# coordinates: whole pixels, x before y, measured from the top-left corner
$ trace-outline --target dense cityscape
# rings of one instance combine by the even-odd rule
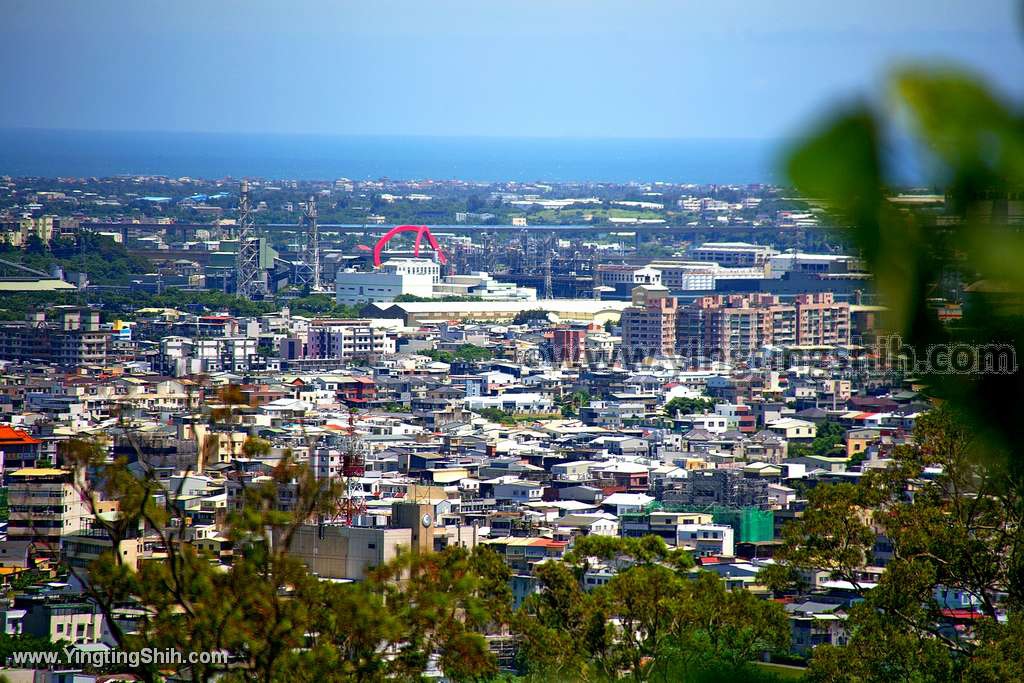
[[[291,465],[305,467],[317,486],[338,488],[330,506],[291,520],[285,550],[320,581],[365,582],[398,557],[458,548],[504,562],[506,610],[528,611],[553,579],[540,570],[550,562],[578,563],[589,539],[651,540],[692,579],[711,573],[723,587],[756,595],[767,613],[737,614],[737,620],[767,620],[744,653],[800,666],[818,644],[845,645],[846,615],[886,565],[886,535],[880,531],[855,581],[818,567],[800,591],[775,591],[764,573],[785,543],[785,523],[800,518],[811,489],[860,479],[889,465],[931,407],[914,376],[879,339],[879,305],[866,265],[837,242],[822,209],[769,186],[547,185],[333,181],[314,183],[121,177],[108,179],[3,178],[4,315],[0,330],[6,519],[5,578],[19,589],[5,613],[8,632],[89,648],[109,646],[148,628],[138,596],[96,600],[92,562],[112,551],[127,572],[184,552],[225,570],[236,564],[253,541],[235,528],[253,487],[268,486],[270,509],[296,513],[304,490]],[[121,468],[146,482],[170,515],[115,528],[122,502],[104,486],[101,468]],[[544,660],[512,619],[481,628],[494,670],[524,673]],[[636,546],[604,543],[579,566],[581,594],[615,583],[621,569],[639,561]],[[936,584],[942,628],[957,629],[980,614],[978,600],[965,590]],[[916,192],[889,196],[891,204],[921,207],[938,221],[947,215],[944,196]],[[930,315],[945,323],[959,319],[962,290],[929,302]],[[421,672],[449,673],[428,657]],[[98,459],[83,467],[81,449],[95,449]],[[227,670],[247,663],[229,648]],[[415,222],[406,232],[394,230],[397,221]]]
[[[732,3],[494,0],[128,3],[45,0],[3,3],[0,18],[0,382],[0,683],[210,682],[779,683],[996,683],[1024,680],[1024,373],[1024,128],[1019,7],[1010,2]]]

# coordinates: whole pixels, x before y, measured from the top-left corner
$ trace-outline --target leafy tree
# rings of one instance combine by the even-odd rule
[[[353,306],[337,304],[333,296],[323,294],[311,294],[282,302],[287,304],[292,315],[311,317],[354,318],[360,318],[360,311],[357,306]]]
[[[971,659],[1008,648],[1006,640],[1019,638],[1019,631],[1000,624],[999,613],[1005,591],[1007,606],[1016,608],[1022,598],[1017,578],[1023,531],[1017,522],[1021,505],[1020,494],[1001,468],[981,464],[970,456],[977,438],[955,410],[945,406],[919,418],[914,445],[895,449],[891,467],[867,473],[859,484],[820,485],[811,491],[803,518],[786,527],[777,565],[764,573],[767,582],[782,589],[814,571],[827,571],[831,577],[850,581],[865,599],[848,614],[849,645],[843,649],[816,648],[810,667],[815,680],[975,680]],[[950,589],[969,595],[979,611],[981,639],[944,625],[940,595]],[[876,587],[863,584],[862,568],[873,561],[872,552],[877,536],[884,535],[892,549],[892,557]],[[938,473],[924,479],[925,469]]]
[[[679,569],[686,569],[693,565],[692,557],[687,551],[670,548],[660,536],[648,535],[640,538],[611,536],[590,534],[576,539],[572,548],[565,556],[565,562],[585,568],[589,557],[607,561],[613,561],[618,567],[627,567],[636,564],[651,564],[657,562],[666,562]]]
[[[505,423],[513,421],[512,416],[499,408],[487,407],[477,411],[480,416],[493,422]]]
[[[455,360],[460,360],[468,362],[476,362],[490,360],[493,356],[493,352],[489,349],[472,344],[461,344],[454,352],[435,350],[429,350],[422,353],[436,361],[450,363]]]
[[[593,659],[600,657],[607,652],[610,636],[606,617],[590,594],[583,591],[579,579],[567,564],[556,562],[546,562],[535,566],[534,573],[540,587],[540,591],[528,597],[512,619],[513,630],[520,637],[520,646],[517,653],[520,668],[530,679],[545,680],[579,680],[587,677],[594,669]]]
[[[679,397],[675,397],[667,402],[663,408],[663,412],[670,417],[703,412],[712,410],[716,404],[712,399]]]
[[[791,444],[789,448],[789,455],[793,457],[804,455],[830,456],[845,455],[845,450],[842,446],[845,438],[846,429],[837,423],[827,421],[818,426],[816,436],[809,445],[797,444]]]
[[[529,309],[517,313],[513,320],[513,324],[518,325],[523,325],[534,321],[547,322],[549,313],[548,311],[541,309]]]
[[[105,614],[119,648],[157,647],[193,651],[227,651],[229,664],[203,664],[179,672],[197,680],[373,680],[421,678],[434,655],[451,680],[481,679],[498,672],[483,633],[500,630],[510,615],[509,569],[492,551],[482,547],[472,552],[453,547],[441,553],[406,554],[376,569],[367,581],[356,584],[337,584],[321,581],[287,550],[298,527],[334,513],[339,503],[340,484],[316,478],[305,465],[296,463],[287,452],[268,478],[244,487],[240,506],[227,514],[226,533],[236,551],[229,567],[217,567],[185,539],[184,511],[174,503],[178,492],[170,491],[144,465],[141,477],[124,460],[108,461],[106,445],[99,441],[70,440],[62,446],[65,462],[92,473],[80,495],[95,511],[101,499],[119,501],[118,517],[98,516],[94,524],[108,532],[115,547],[141,525],[156,533],[167,558],[142,563],[136,570],[117,552],[107,552],[90,565],[87,592]],[[244,397],[230,386],[220,391],[215,422],[230,424]],[[114,617],[115,611],[128,604],[138,605],[144,614],[136,632],[126,633]],[[241,449],[248,454],[264,453],[268,443],[250,436]],[[277,495],[283,486],[294,490],[294,504],[282,509]],[[162,672],[147,667],[134,673],[155,681]]]
[[[1016,362],[1024,342],[1024,313],[1018,298],[1024,287],[1024,240],[995,212],[980,210],[988,203],[1011,199],[1024,184],[1024,118],[971,75],[959,71],[912,68],[897,73],[891,84],[896,106],[883,111],[866,104],[853,105],[825,125],[791,155],[788,172],[799,192],[822,203],[859,249],[874,274],[877,288],[888,308],[887,327],[921,359],[932,345],[978,344],[1002,350],[1001,358],[981,358],[972,372],[955,373],[944,367],[911,368],[944,407],[919,423],[915,447],[896,450],[892,468],[865,476],[861,485],[812,497],[799,531],[789,532],[781,559],[807,572],[821,565],[838,574],[854,573],[857,556],[869,552],[868,531],[879,530],[893,546],[893,557],[879,583],[849,615],[850,641],[847,648],[818,648],[811,663],[811,679],[835,681],[930,680],[1011,680],[1024,678],[1020,660],[1021,631],[1018,623],[1024,572],[1019,520],[1024,516],[1024,462],[1016,454],[1024,432],[1017,408],[1024,381]],[[894,112],[927,154],[926,167],[946,195],[945,215],[910,209],[892,201],[893,174],[883,161],[892,150],[883,133],[891,124],[885,111]],[[943,627],[936,590],[951,586],[972,597],[984,618],[968,632]],[[947,283],[980,285],[967,295],[963,319],[956,325],[941,325],[926,305],[928,297],[947,292]],[[843,523],[841,512],[858,514],[860,521]],[[830,553],[825,541],[831,533],[836,552]],[[998,618],[1004,606],[1010,612],[1006,623]],[[940,467],[924,476],[924,466]]]
[[[894,106],[881,111],[867,104],[855,104],[833,118],[793,152],[787,170],[798,190],[826,206],[843,234],[854,242],[874,274],[876,286],[889,311],[885,326],[923,359],[930,344],[982,344],[1003,349],[1003,360],[1012,362],[1001,372],[950,372],[948,367],[916,374],[929,386],[929,394],[955,404],[979,436],[979,457],[1011,460],[1010,475],[1020,479],[1023,461],[1009,456],[1024,437],[1024,424],[1012,407],[1024,389],[1024,378],[1015,364],[1024,343],[1024,312],[1011,294],[1024,291],[1024,271],[1018,266],[1024,253],[1024,240],[995,213],[981,210],[986,203],[1008,200],[1024,185],[1024,119],[1017,110],[1001,101],[981,81],[961,71],[912,68],[897,72],[891,82]],[[897,181],[885,161],[895,150],[882,133],[894,123],[886,112],[896,112],[903,129],[911,132],[933,181],[944,189],[947,200],[943,214],[909,209],[890,200]],[[943,291],[943,282],[982,285],[965,300],[963,321],[953,326],[941,325],[927,306],[927,299]]]
[[[472,344],[462,344],[456,350],[454,356],[456,359],[470,362],[475,362],[489,360],[493,357],[493,352],[489,349]]]
[[[646,563],[637,565],[617,574],[595,595],[609,616],[618,620],[608,657],[611,663],[605,668],[615,671],[625,671],[635,680],[647,680],[656,661],[667,654],[668,646],[674,639],[674,626],[681,603],[680,596],[685,594],[687,587],[684,579],[663,565]]]
[[[47,249],[46,243],[38,234],[34,233],[30,234],[25,242],[25,250],[28,255],[40,256],[46,253]]]
[[[6,665],[14,653],[19,652],[61,652],[68,643],[62,640],[55,642],[51,641],[47,638],[24,634],[14,634],[0,633],[0,666]]]
[[[589,406],[591,399],[590,393],[584,389],[572,392],[562,404],[560,409],[563,417],[572,417],[578,415],[582,407]]]
[[[688,600],[683,603],[680,617],[685,626],[683,633],[684,648],[701,652],[702,656],[740,669],[762,653],[784,651],[789,645],[789,622],[785,613],[778,604],[758,597],[746,590],[728,590],[718,575],[710,572],[701,572],[695,581],[689,585]]]
[[[762,652],[782,650],[788,645],[789,625],[781,606],[758,598],[746,591],[728,591],[717,575],[703,572],[691,578],[692,558],[684,551],[670,549],[660,537],[628,538],[589,535],[577,538],[564,563],[547,562],[537,566],[535,571],[541,590],[527,598],[512,620],[513,629],[521,638],[520,660],[528,676],[571,680],[614,680],[624,674],[635,680],[699,680],[708,676],[723,676],[728,679],[758,678],[749,661]],[[581,581],[592,559],[605,561],[618,572],[607,584],[587,593]]]

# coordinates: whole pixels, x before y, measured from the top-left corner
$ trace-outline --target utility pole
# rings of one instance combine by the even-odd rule
[[[260,243],[253,217],[249,194],[248,181],[242,180],[240,188],[240,195],[238,209],[238,224],[237,228],[238,246],[236,257],[236,294],[246,299],[257,300],[264,298],[268,293],[266,274],[260,267]]]

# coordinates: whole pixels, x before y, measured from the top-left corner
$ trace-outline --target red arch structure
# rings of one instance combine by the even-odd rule
[[[425,235],[428,242],[437,255],[440,262],[443,265],[447,263],[447,258],[427,226],[423,225],[419,226],[411,225],[401,225],[393,228],[380,238],[374,247],[373,252],[373,258],[374,266],[378,268],[381,264],[381,252],[386,244],[395,236],[404,232],[415,232],[416,236],[414,248],[414,254],[419,257],[420,251],[420,244]]]

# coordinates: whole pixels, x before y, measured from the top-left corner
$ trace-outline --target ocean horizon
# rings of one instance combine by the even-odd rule
[[[625,139],[375,136],[104,131],[41,129],[0,129],[0,175],[55,177],[105,177],[121,175],[162,175],[172,177],[220,178],[245,176],[272,179],[321,180],[337,179],[456,180],[479,182],[654,182],[708,184],[780,183],[779,160],[789,144],[781,140],[745,139]]]

